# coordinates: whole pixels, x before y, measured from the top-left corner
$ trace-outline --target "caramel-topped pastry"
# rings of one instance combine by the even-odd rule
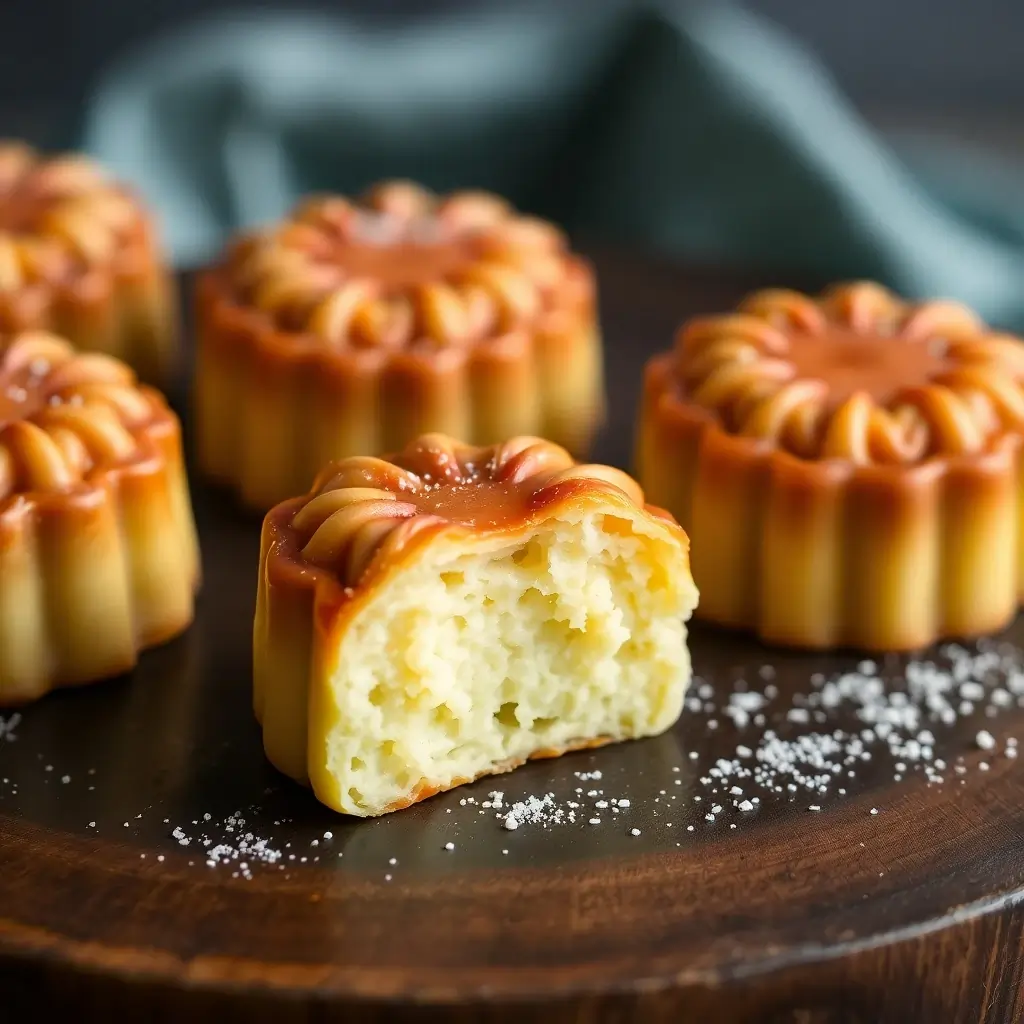
[[[565,449],[535,437],[521,437],[490,447],[469,446],[436,434],[421,437],[396,456],[346,458],[323,469],[310,493],[275,507],[264,521],[254,638],[254,702],[268,756],[279,769],[312,787],[319,800],[342,812],[362,816],[386,813],[489,773],[510,770],[528,759],[660,732],[677,720],[690,673],[685,624],[698,598],[689,574],[687,537],[667,513],[644,504],[642,491],[628,475],[607,466],[577,465]]]
[[[910,649],[944,638],[989,633],[1007,624],[1016,612],[1024,578],[1024,549],[1020,535],[1018,454],[1024,429],[1024,342],[989,329],[971,310],[947,300],[910,305],[874,283],[836,286],[815,299],[790,291],[759,291],[730,315],[695,319],[679,330],[674,351],[654,358],[647,367],[639,446],[640,478],[651,498],[672,511],[694,539],[693,573],[702,593],[700,616],[722,623],[755,629],[767,640],[796,646]]]
[[[121,184],[111,181],[96,163],[77,155],[45,159],[23,143],[0,142],[0,333],[39,329],[53,330],[83,349],[105,353],[127,361],[145,379],[153,383],[167,382],[176,362],[178,319],[173,284],[165,265],[152,220],[137,199]]]
[[[132,371],[121,362],[102,354],[78,354],[68,342],[44,332],[26,332],[0,344],[0,704],[20,703],[40,696],[54,687],[91,681],[126,671],[134,665],[140,650],[174,637],[190,623],[199,570],[198,550],[183,465],[178,422],[157,391],[137,385]]]
[[[248,506],[262,509],[305,489],[326,460],[399,448],[423,432],[442,431],[485,445],[522,432],[542,435],[582,454],[603,415],[602,369],[592,273],[551,224],[518,215],[502,200],[478,192],[439,197],[411,184],[393,183],[374,188],[360,203],[334,196],[309,199],[280,224],[235,241],[218,267],[201,279],[198,296],[199,349],[196,375],[198,455],[206,473],[234,487]]]

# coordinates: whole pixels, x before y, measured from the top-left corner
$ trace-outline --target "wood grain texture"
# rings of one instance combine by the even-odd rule
[[[600,769],[610,792],[633,794],[635,838],[624,825],[506,832],[464,796],[482,800],[494,784],[486,782],[379,821],[343,822],[279,776],[264,761],[249,707],[250,634],[259,525],[197,483],[195,495],[208,579],[195,626],[184,638],[147,656],[133,677],[54,698],[24,711],[15,742],[0,742],[0,976],[5,1019],[38,1019],[45,1011],[73,1014],[76,1020],[264,1022],[652,1022],[1005,1024],[1023,1019],[1024,774],[1016,760],[993,758],[988,772],[968,772],[962,785],[928,786],[919,774],[894,781],[891,765],[866,765],[843,797],[808,815],[806,801],[768,800],[751,821],[685,832],[682,809],[673,833],[653,795],[674,779],[687,800],[700,792],[700,773],[736,747],[738,733],[689,714],[665,737],[526,767],[501,782],[509,793],[552,792],[564,801],[581,785],[573,773]],[[613,413],[599,456],[628,465],[640,364],[684,314],[720,308],[754,281],[605,257],[600,260]],[[696,672],[717,684],[772,666],[781,699],[805,691],[810,672],[848,670],[857,658],[770,653],[748,639],[699,627],[692,643]],[[249,828],[308,861],[253,868],[251,879],[209,867],[196,837],[183,847],[170,832],[179,823],[194,837],[207,813],[217,823],[242,810]],[[939,740],[973,769],[982,755],[971,742],[979,722],[963,721]],[[1014,707],[988,725],[995,733],[1024,735],[1024,710]],[[1024,645],[1024,623],[1006,637]]]

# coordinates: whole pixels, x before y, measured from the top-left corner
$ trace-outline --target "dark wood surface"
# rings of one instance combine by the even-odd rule
[[[705,782],[717,759],[763,743],[765,727],[794,742],[802,733],[855,735],[864,724],[848,701],[801,725],[787,711],[805,703],[813,674],[852,670],[857,655],[805,656],[768,651],[742,637],[697,627],[692,636],[694,667],[711,696],[664,737],[531,765],[382,819],[362,822],[337,818],[266,765],[250,709],[250,636],[259,525],[197,482],[194,494],[207,574],[196,624],[184,638],[146,656],[133,676],[53,698],[24,710],[10,736],[0,736],[0,1020],[42,1020],[44,1012],[73,1013],[76,1020],[265,1022],[416,1021],[893,1022],[1016,1022],[1024,1017],[1022,950],[1024,871],[1024,771],[1005,752],[1008,737],[1024,736],[1024,709],[989,699],[1002,677],[982,680],[987,696],[949,725],[923,714],[920,728],[933,731],[944,782],[930,784],[920,762],[900,771],[883,743],[823,795],[743,787],[761,803],[745,814]],[[612,411],[599,456],[628,465],[640,365],[684,314],[721,308],[754,280],[683,272],[639,261],[601,258]],[[483,803],[494,789],[510,800],[547,792],[563,811],[580,802],[576,821],[507,831]],[[271,865],[256,856],[208,867],[202,839],[237,848],[239,833],[251,832],[284,856]],[[721,711],[736,689],[762,687],[776,686],[762,725],[737,723]],[[1016,624],[998,655],[1013,672],[1024,625]],[[882,674],[898,687],[906,659],[886,659]],[[631,801],[619,814],[597,806],[601,797]],[[995,750],[978,749],[981,729],[993,734]],[[725,806],[709,823],[704,814],[718,802]]]

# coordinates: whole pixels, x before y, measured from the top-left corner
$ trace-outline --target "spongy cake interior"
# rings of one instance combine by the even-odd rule
[[[601,738],[620,739],[661,733],[677,719],[690,673],[685,623],[697,600],[682,546],[664,527],[643,516],[605,510],[566,513],[539,526],[517,544],[505,538],[439,538],[374,592],[340,637],[323,702],[325,737],[319,782],[329,781],[337,807],[355,814],[373,814],[405,804],[422,794],[505,768],[538,752],[565,748]]]

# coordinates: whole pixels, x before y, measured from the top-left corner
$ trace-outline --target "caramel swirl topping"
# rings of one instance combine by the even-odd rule
[[[86,479],[93,470],[106,470],[131,458],[137,453],[140,431],[153,420],[157,411],[152,395],[137,388],[132,370],[118,361],[102,354],[78,354],[66,341],[44,332],[25,332],[0,348],[0,503],[17,494],[66,491]]]
[[[227,277],[241,300],[267,314],[281,329],[311,334],[334,346],[403,348],[419,342],[441,347],[472,344],[530,321],[540,313],[567,273],[568,257],[563,235],[546,222],[517,215],[503,200],[485,193],[463,192],[441,197],[410,183],[394,182],[379,186],[356,203],[334,195],[307,200],[277,227],[247,237],[229,254]]]
[[[123,239],[140,221],[141,213],[135,202],[93,162],[77,155],[46,160],[29,147],[18,143],[0,143],[0,294],[39,282],[54,282],[74,271],[108,263],[119,250]]]
[[[845,459],[858,464],[914,464],[932,457],[981,452],[1000,435],[1024,428],[1024,341],[989,330],[971,310],[954,302],[934,301],[912,306],[876,284],[854,283],[835,287],[816,299],[792,291],[766,290],[748,297],[735,314],[694,320],[682,328],[676,340],[675,372],[688,399],[715,414],[725,429],[735,434],[761,439],[803,459]]]
[[[484,447],[467,446],[444,435],[432,434],[421,437],[396,456],[386,458],[356,457],[337,461],[322,472],[305,504],[295,514],[290,523],[301,545],[302,557],[309,563],[336,571],[343,584],[355,587],[375,557],[395,558],[419,531],[453,526],[495,532],[526,519],[534,509],[557,496],[560,487],[575,482],[615,493],[642,507],[644,494],[630,476],[609,466],[576,464],[565,449],[536,437],[519,437],[499,445]]]

